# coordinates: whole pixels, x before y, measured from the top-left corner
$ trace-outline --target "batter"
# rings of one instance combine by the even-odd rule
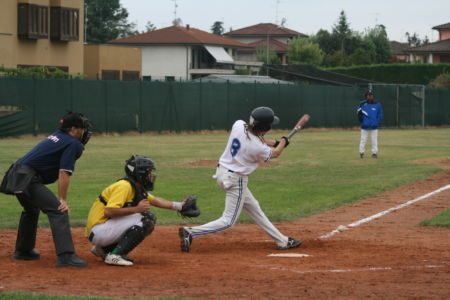
[[[190,227],[183,227],[178,230],[181,241],[181,251],[189,253],[193,238],[224,231],[234,226],[242,210],[273,239],[279,250],[298,247],[302,241],[284,235],[271,223],[248,188],[248,176],[257,169],[260,163],[267,162],[272,158],[279,157],[289,142],[287,138],[283,137],[278,141],[265,139],[264,135],[271,129],[272,124],[278,124],[279,118],[274,115],[273,109],[266,107],[258,107],[252,111],[249,123],[239,120],[234,123],[225,149],[219,160],[215,176],[218,186],[226,192],[225,207],[222,216],[218,219],[200,226]]]

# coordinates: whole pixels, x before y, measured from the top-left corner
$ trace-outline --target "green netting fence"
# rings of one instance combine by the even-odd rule
[[[312,117],[308,127],[345,128],[358,126],[356,108],[368,86],[327,86],[323,85],[240,83],[120,81],[45,79],[26,79],[2,77],[0,81],[0,137],[8,136],[51,133],[58,125],[58,119],[68,110],[81,112],[91,119],[98,133],[120,133],[132,131],[143,132],[189,131],[212,130],[228,130],[233,122],[237,119],[247,120],[251,110],[258,106],[271,106],[282,121],[278,128],[288,129],[292,127],[303,113],[309,113]],[[431,89],[416,85],[373,85],[376,100],[382,102],[384,113],[383,127],[432,126],[450,125],[450,89]]]

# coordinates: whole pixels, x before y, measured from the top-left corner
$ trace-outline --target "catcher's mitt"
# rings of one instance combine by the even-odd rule
[[[196,195],[191,195],[189,196],[183,200],[185,202],[181,209],[180,214],[184,217],[198,217],[200,214],[200,209],[198,208],[196,203],[197,197]]]

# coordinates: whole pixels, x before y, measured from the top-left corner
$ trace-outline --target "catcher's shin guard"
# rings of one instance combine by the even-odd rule
[[[156,222],[156,215],[149,211],[145,211],[147,212],[141,213],[143,217],[142,217],[141,221],[143,225],[144,233],[145,236],[147,236],[151,234],[154,229]]]
[[[145,232],[144,228],[140,226],[134,225],[127,230],[119,241],[116,248],[115,254],[121,255],[125,255],[132,251],[132,250],[144,240],[145,236]]]

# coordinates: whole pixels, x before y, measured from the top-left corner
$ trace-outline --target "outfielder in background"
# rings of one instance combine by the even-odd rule
[[[60,120],[60,130],[52,134],[40,142],[29,152],[10,167],[3,180],[1,187],[2,192],[15,195],[23,207],[19,224],[15,250],[13,258],[17,260],[40,260],[40,253],[35,250],[37,227],[40,210],[48,216],[57,255],[56,267],[65,267],[69,266],[84,267],[88,264],[76,255],[71,234],[69,219],[69,208],[67,200],[70,177],[74,172],[76,160],[80,157],[91,135],[91,122],[80,113],[70,112]],[[58,198],[44,185],[54,183],[58,179]]]
[[[367,140],[370,135],[371,141],[371,151],[373,159],[378,157],[378,128],[379,124],[383,117],[382,105],[374,100],[374,93],[372,90],[368,90],[365,95],[366,99],[361,101],[359,105],[357,110],[358,118],[360,123],[361,131],[360,143],[359,148],[360,158],[364,158],[365,151]]]
[[[194,238],[224,231],[232,227],[236,222],[242,210],[274,240],[279,249],[286,249],[298,247],[302,241],[284,235],[271,223],[262,210],[258,202],[248,188],[248,176],[257,169],[260,163],[268,162],[271,158],[279,157],[289,142],[287,138],[283,137],[278,141],[265,139],[264,135],[271,129],[272,124],[276,124],[280,121],[274,114],[273,109],[266,107],[258,107],[251,112],[249,124],[241,120],[236,121],[233,126],[225,149],[219,160],[215,176],[218,186],[226,192],[225,207],[222,216],[218,219],[203,225],[192,227],[182,227],[178,230],[181,241],[181,251],[189,252]]]
[[[89,213],[85,234],[89,241],[94,245],[91,251],[94,255],[102,258],[106,264],[124,266],[133,266],[133,260],[126,255],[143,241],[153,231],[156,221],[156,216],[149,210],[150,204],[157,207],[179,211],[182,216],[189,217],[196,217],[201,213],[196,204],[196,196],[190,196],[181,202],[173,202],[148,194],[147,191],[152,191],[154,187],[155,173],[154,175],[155,165],[150,158],[140,155],[134,155],[126,161],[125,168],[126,176],[104,189],[94,202]]]

